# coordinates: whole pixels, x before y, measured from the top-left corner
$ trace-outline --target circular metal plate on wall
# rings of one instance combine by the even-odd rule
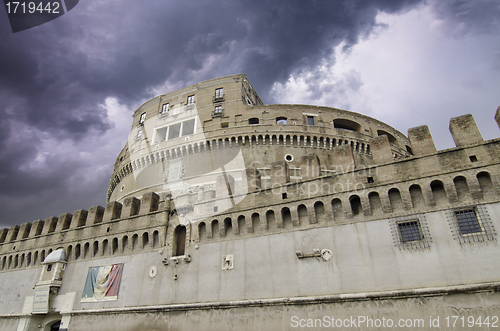
[[[157,274],[157,267],[153,265],[153,266],[150,267],[149,272],[149,277],[154,278]]]

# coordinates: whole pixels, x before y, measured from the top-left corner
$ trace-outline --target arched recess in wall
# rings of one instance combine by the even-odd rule
[[[173,253],[175,253],[175,256],[180,256],[185,255],[186,235],[186,227],[183,225],[179,225],[175,228],[174,233]]]
[[[377,130],[377,136],[387,135],[389,142],[395,145],[397,145],[397,139],[391,134],[383,130]]]
[[[412,204],[413,208],[425,207],[425,203],[423,195],[421,188],[418,184],[414,184],[409,187],[409,191]]]
[[[342,119],[338,118],[340,119],[335,119],[333,120],[333,124],[334,128],[338,129],[351,130],[349,131],[361,132],[361,125],[354,121],[346,119]]]
[[[158,248],[160,246],[159,239],[159,231],[157,230],[156,229],[153,233],[153,248]]]
[[[353,195],[349,197],[349,201],[350,203],[351,209],[353,216],[356,216],[362,214],[362,209],[360,197],[357,195]]]
[[[122,253],[126,252],[128,249],[128,237],[126,234],[122,239]]]
[[[142,247],[143,249],[148,247],[149,243],[149,234],[148,232],[144,232],[142,236]]]
[[[239,215],[237,220],[238,224],[238,232],[241,236],[242,235],[247,233],[246,219],[244,215]]]
[[[287,207],[285,207],[281,209],[281,215],[283,223],[283,226],[285,229],[289,229],[293,227],[293,224],[290,209]]]
[[[212,238],[216,239],[220,238],[220,229],[218,220],[212,220],[211,224],[211,228]]]
[[[467,182],[466,178],[463,176],[458,176],[453,179],[453,180],[455,188],[457,195],[458,201],[461,202],[469,198],[470,196],[470,191]]]
[[[84,245],[84,249],[83,258],[88,258],[90,253],[90,243],[88,242],[87,241]]]
[[[380,198],[378,192],[370,192],[368,196],[370,207],[372,214],[376,214],[382,212],[382,207]]]
[[[135,234],[132,236],[131,245],[132,250],[136,250],[138,247],[138,234]]]
[[[75,260],[78,260],[80,258],[81,252],[81,244],[77,244],[76,246],[75,244]]]
[[[228,217],[224,219],[224,226],[225,236],[228,238],[230,238],[234,236],[234,230],[232,226],[232,219]]]
[[[203,241],[207,239],[206,225],[205,222],[200,222],[198,225],[198,227],[199,241]]]
[[[26,256],[26,266],[30,266],[31,264],[32,257],[32,253],[30,251]]]
[[[333,216],[334,220],[337,221],[343,218],[343,212],[342,203],[340,199],[336,198],[331,201]]]
[[[113,237],[112,243],[111,252],[113,255],[117,253],[118,253],[118,246],[119,246],[118,242],[118,238],[116,236],[114,239]]]
[[[94,241],[93,245],[93,249],[92,256],[94,257],[98,255],[99,249],[99,245],[98,241]]]
[[[316,203],[315,201],[314,208],[315,212],[316,222],[321,223],[325,221],[325,210],[324,205],[322,201],[317,201]]]
[[[260,215],[258,213],[254,213],[251,215],[252,227],[254,233],[261,231],[260,219]]]
[[[275,218],[275,214],[273,210],[268,210],[266,213],[266,219],[267,225],[269,230],[277,228],[276,220]]]
[[[104,241],[103,239],[102,246],[102,255],[105,256],[103,255],[107,255],[109,254],[108,241],[106,238]]]
[[[287,124],[287,117],[280,116],[276,118],[276,124]]]
[[[393,211],[398,210],[403,208],[403,206],[400,191],[396,188],[391,188],[388,192],[388,194],[390,202],[391,207]]]
[[[489,173],[487,172],[481,172],[476,175],[482,194],[483,194],[483,198],[488,198],[493,196],[494,194],[493,184]]]
[[[308,215],[307,208],[305,205],[301,204],[302,205],[299,205],[297,209],[299,220],[299,224],[307,224],[309,221]]]
[[[72,245],[68,245],[68,246],[65,250],[66,257],[67,261],[73,260],[73,247]]]
[[[447,204],[448,202],[447,196],[444,188],[444,184],[439,180],[433,180],[430,185],[433,196],[434,199],[437,206]]]
[[[254,125],[259,124],[259,118],[251,118],[248,120],[248,124],[250,125]]]

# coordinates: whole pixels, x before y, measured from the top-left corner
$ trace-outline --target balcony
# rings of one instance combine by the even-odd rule
[[[225,100],[223,93],[222,95],[217,95],[213,96],[213,103],[224,102]]]

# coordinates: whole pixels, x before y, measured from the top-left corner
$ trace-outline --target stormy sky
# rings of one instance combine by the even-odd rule
[[[0,7],[0,228],[105,204],[105,195],[115,158],[127,140],[133,111],[143,102],[155,96],[204,80],[244,72],[265,103],[299,103],[330,106],[362,113],[388,123],[405,134],[408,128],[428,124],[439,150],[454,146],[448,130],[449,118],[472,112],[485,139],[500,138],[500,132],[492,117],[500,102],[500,2],[496,0],[200,0],[175,1],[171,0],[82,1],[68,13],[50,22],[21,32],[12,33],[4,6]]]

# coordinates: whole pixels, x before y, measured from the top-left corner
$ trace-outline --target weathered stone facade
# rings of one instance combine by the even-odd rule
[[[457,147],[437,152],[427,125],[408,130],[408,137],[374,118],[334,108],[299,105],[264,105],[244,75],[235,75],[204,82],[151,99],[136,110],[128,142],[117,158],[108,189],[108,202],[105,207],[97,206],[0,230],[0,330],[37,330],[61,319],[61,329],[78,330],[235,330],[285,330],[305,326],[311,320],[327,328],[325,316],[346,319],[354,317],[424,320],[421,330],[434,328],[430,319],[439,317],[442,329],[459,329],[446,326],[446,316],[499,317],[500,255],[496,229],[500,227],[500,139],[484,141],[471,114],[450,119],[450,130]],[[119,297],[115,301],[85,302],[80,299],[89,267],[124,262]],[[35,286],[39,277],[52,277],[41,263],[52,252],[63,248],[68,263],[53,269],[63,273],[62,282],[51,283],[50,312],[32,315]],[[471,329],[488,329],[474,324]]]

